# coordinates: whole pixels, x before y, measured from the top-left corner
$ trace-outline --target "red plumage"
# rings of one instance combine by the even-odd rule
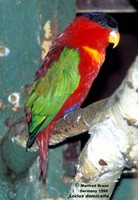
[[[48,146],[49,139],[52,133],[53,128],[55,124],[56,120],[64,116],[66,112],[72,108],[72,106],[76,105],[75,109],[76,108],[80,107],[84,101],[87,95],[92,84],[98,73],[100,68],[104,61],[105,57],[105,49],[109,43],[108,38],[109,40],[109,35],[112,30],[112,27],[103,27],[98,23],[87,18],[83,16],[76,18],[57,38],[53,43],[47,55],[43,61],[41,66],[38,70],[36,74],[36,80],[44,76],[46,76],[47,72],[50,67],[52,62],[58,60],[62,51],[65,46],[72,49],[78,49],[80,60],[79,66],[78,66],[80,77],[80,82],[78,88],[74,92],[67,100],[64,104],[61,109],[51,122],[37,137],[37,141],[40,146],[40,170],[43,176],[45,176],[46,170],[46,166]],[[28,117],[31,113],[27,113]]]

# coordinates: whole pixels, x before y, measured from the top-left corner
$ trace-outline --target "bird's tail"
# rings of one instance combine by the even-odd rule
[[[43,130],[41,134],[37,140],[39,145],[39,163],[40,177],[42,177],[42,179],[45,183],[47,169],[48,157],[48,149],[49,137],[47,133],[46,134],[46,130]],[[43,133],[44,131],[44,135]]]
[[[44,183],[46,179],[47,170],[48,158],[48,149],[49,141],[53,127],[52,124],[50,125],[43,130],[37,137],[37,141],[39,146],[39,161],[40,165],[39,163],[40,176],[42,179]]]

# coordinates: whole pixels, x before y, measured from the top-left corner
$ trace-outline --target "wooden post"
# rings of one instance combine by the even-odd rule
[[[34,200],[38,200],[40,197],[41,184],[39,181],[39,173],[38,162],[36,162],[36,159],[38,154],[38,150],[37,146],[33,148],[30,152],[27,152],[25,147],[27,136],[27,124],[23,122],[25,120],[21,120],[16,122],[10,129],[6,135],[5,135],[1,141],[0,152],[0,181],[1,179],[0,186],[1,190],[0,194],[0,198],[5,200],[14,199],[18,199],[27,200],[25,199]]]

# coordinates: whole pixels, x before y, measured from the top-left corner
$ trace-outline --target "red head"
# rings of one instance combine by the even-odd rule
[[[109,15],[102,13],[91,13],[89,14],[84,14],[78,17],[74,20],[70,24],[65,30],[63,35],[64,35],[66,42],[67,45],[71,47],[79,48],[83,46],[88,46],[94,49],[101,51],[106,48],[109,43],[114,43],[114,45],[115,47],[118,43],[120,38],[119,36],[117,24],[114,18],[113,18]]]

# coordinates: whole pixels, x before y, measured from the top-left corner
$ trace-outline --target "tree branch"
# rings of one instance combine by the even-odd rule
[[[82,109],[81,108],[68,114],[65,118],[58,120],[55,127],[49,144],[52,145],[56,144],[63,141],[68,138],[78,135],[85,132],[89,130],[90,126],[98,123],[101,119],[100,115],[98,114],[97,114],[105,105],[107,101],[107,99],[104,99],[94,103],[87,107]]]
[[[96,114],[100,116],[98,124],[91,123],[89,129],[90,138],[80,155],[75,179],[73,183],[69,194],[68,199],[86,199],[97,200],[101,199],[107,200],[111,197],[115,184],[118,180],[124,168],[138,167],[138,101],[138,57],[132,65],[127,74],[127,75],[120,86],[115,92],[107,101],[104,106],[99,113]]]

